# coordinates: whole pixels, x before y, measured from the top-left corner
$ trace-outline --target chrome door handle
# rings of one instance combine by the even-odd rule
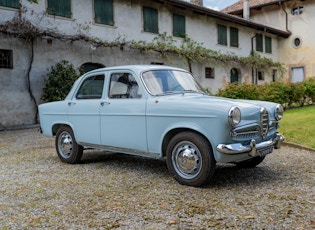
[[[106,104],[107,105],[111,103],[109,102],[101,102],[100,105],[103,106]]]
[[[77,103],[73,102],[68,102],[68,106],[75,105]]]

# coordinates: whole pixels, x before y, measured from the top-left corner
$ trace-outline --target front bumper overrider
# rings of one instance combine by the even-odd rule
[[[272,152],[273,148],[278,149],[279,149],[281,144],[284,140],[284,136],[282,134],[278,133],[277,133],[275,137],[267,141],[262,142],[257,144],[255,140],[251,140],[251,142],[249,145],[245,145],[245,146],[240,143],[228,144],[221,144],[217,145],[216,150],[221,153],[230,155],[248,153],[248,155],[253,157],[256,156],[263,156],[271,152]]]

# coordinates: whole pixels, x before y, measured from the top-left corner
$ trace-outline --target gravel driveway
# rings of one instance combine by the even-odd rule
[[[182,186],[169,176],[165,161],[147,159],[118,154],[112,154],[101,152],[89,152],[84,155],[82,164],[71,165],[60,162],[54,150],[54,139],[45,137],[33,129],[25,130],[0,132],[0,229],[138,229],[315,229],[315,152],[288,147],[284,147],[268,156],[264,162],[254,169],[241,169],[229,164],[218,165],[214,179],[207,187],[197,188]]]

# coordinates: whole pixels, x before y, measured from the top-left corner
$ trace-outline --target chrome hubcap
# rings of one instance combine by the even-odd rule
[[[200,151],[197,146],[192,143],[188,141],[182,141],[175,146],[172,153],[173,166],[177,173],[182,177],[186,179],[191,179],[195,177],[200,173],[202,166],[202,159]]]
[[[64,158],[69,158],[72,152],[73,146],[73,144],[71,136],[69,133],[64,131],[64,132],[61,133],[58,139],[58,148],[60,155]]]

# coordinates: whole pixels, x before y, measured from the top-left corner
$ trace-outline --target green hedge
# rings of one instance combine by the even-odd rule
[[[41,99],[46,102],[57,101],[64,100],[67,95],[76,79],[80,76],[79,75],[76,70],[73,66],[72,64],[67,61],[64,60],[51,67],[51,73],[50,71],[47,75],[47,79],[45,81],[45,86],[43,89],[43,91]]]
[[[294,83],[289,83],[275,82],[267,83],[263,85],[245,84],[238,84],[232,83],[227,85],[224,89],[220,89],[216,95],[217,96],[238,99],[244,99],[257,100],[270,101],[282,104],[285,108],[300,107],[306,105],[315,104],[315,78],[310,78],[304,82]]]

